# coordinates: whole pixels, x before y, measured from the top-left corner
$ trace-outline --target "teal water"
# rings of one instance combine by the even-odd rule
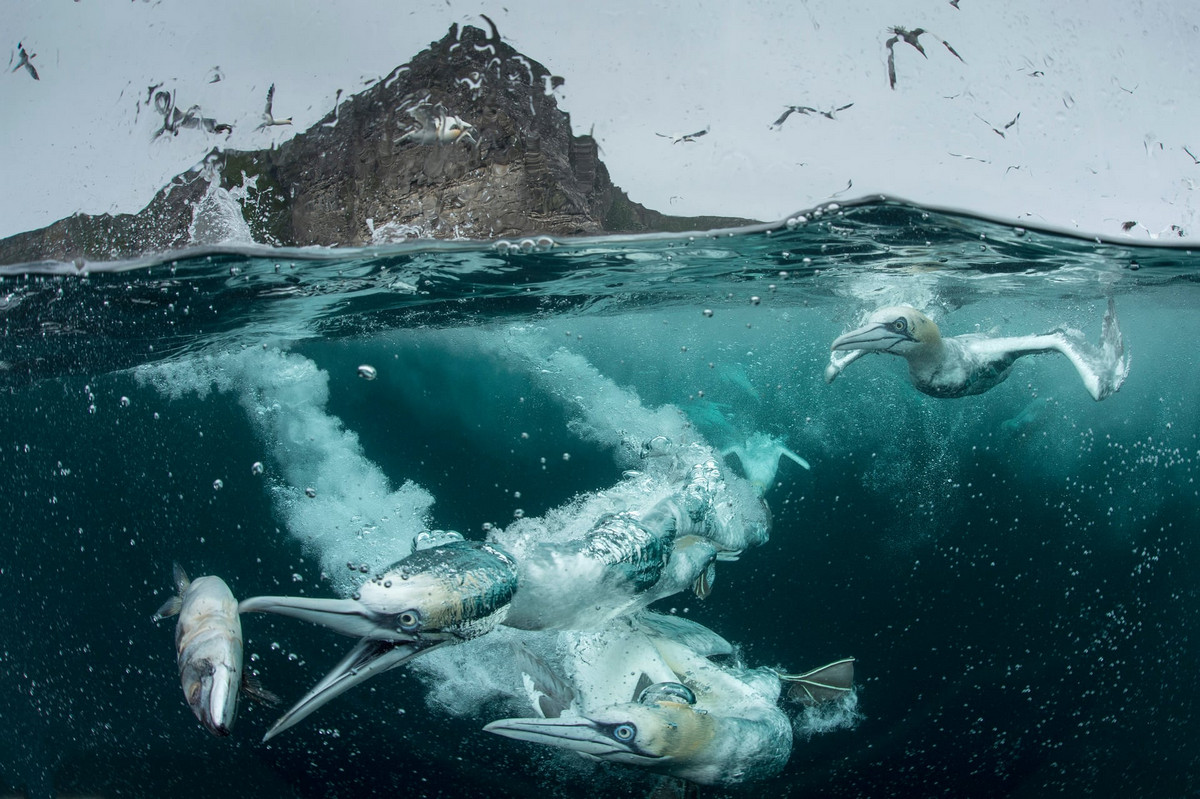
[[[661,418],[692,426],[718,449],[767,433],[812,463],[810,472],[785,459],[766,498],[774,520],[770,542],[721,567],[710,599],[679,595],[656,606],[701,621],[740,646],[745,662],[799,670],[850,654],[858,658],[857,716],[827,729],[795,712],[797,741],[785,772],[763,783],[705,793],[744,796],[1184,796],[1196,792],[1195,657],[1200,374],[1198,257],[1186,249],[1094,241],[895,203],[873,202],[807,213],[775,226],[683,236],[409,244],[369,251],[229,250],[125,264],[44,264],[0,268],[0,510],[6,520],[0,546],[0,717],[13,733],[0,742],[0,794],[408,796],[649,794],[657,779],[484,734],[482,724],[507,714],[506,700],[473,671],[468,644],[450,662],[391,672],[344,696],[268,745],[258,740],[278,712],[245,704],[232,738],[215,740],[197,724],[181,698],[169,626],[148,621],[169,590],[171,561],[225,578],[236,594],[345,592],[347,557],[381,561],[426,520],[482,540],[485,527],[545,515],[621,480],[614,442]],[[928,310],[946,334],[994,331],[1007,336],[1073,327],[1095,342],[1108,298],[1113,297],[1133,366],[1123,388],[1095,403],[1062,356],[1021,359],[1007,382],[981,396],[941,401],[914,391],[898,358],[865,357],[825,384],[830,342],[876,307],[903,302]],[[268,687],[293,702],[345,652],[346,640],[296,621],[246,618],[247,658]],[[556,351],[576,370],[545,366]]]

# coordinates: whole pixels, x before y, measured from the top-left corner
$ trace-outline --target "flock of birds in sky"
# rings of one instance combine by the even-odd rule
[[[147,88],[146,98],[138,102],[139,115],[143,105],[153,109],[164,120],[153,136],[157,139],[166,134],[177,136],[183,130],[190,129],[212,134],[232,135],[233,125],[205,115],[198,104],[181,108],[173,91],[167,91],[161,83]],[[408,110],[416,124],[406,130],[396,143],[437,144],[466,143],[478,147],[480,140],[479,131],[467,121],[450,113],[439,104],[431,106],[427,105]],[[948,53],[965,65],[965,60],[950,42],[922,27],[908,28],[897,25],[886,28],[887,38],[883,41],[889,87],[894,90],[897,83],[896,45],[904,43],[928,60],[929,54],[922,42],[922,37],[931,37],[942,44]],[[788,105],[769,127],[778,132],[792,116],[818,116],[836,122],[839,114],[854,107],[854,101],[824,108],[808,105]],[[29,51],[21,40],[9,60],[10,74],[24,73],[37,82],[42,78],[34,64],[37,53]],[[275,84],[270,84],[261,123],[254,130],[261,132],[275,127],[292,125],[292,117],[276,118],[273,109]],[[711,132],[710,125],[694,132],[654,133],[657,137],[668,140],[672,145],[697,143]],[[1021,117],[1020,111],[1003,124],[990,121],[977,114],[973,115],[999,136],[1006,139],[1017,130]],[[991,164],[988,158],[964,153],[948,152],[951,157]],[[225,76],[217,65],[209,73],[209,83],[221,82]],[[1044,76],[1044,72],[1027,63],[1026,75],[1036,78]],[[501,40],[495,24],[481,14],[491,28],[493,44]],[[1126,233],[1138,226],[1137,221],[1125,221],[1121,227]],[[1186,145],[1183,150],[1196,166],[1200,161]],[[1063,103],[1069,108],[1075,103],[1068,93],[1063,95]],[[1186,234],[1180,226],[1172,226],[1171,232],[1181,236]],[[1022,169],[1022,165],[1009,165],[1005,172]],[[1131,93],[1138,87],[1128,88],[1118,85],[1122,91]],[[554,77],[554,87],[562,85],[562,78]],[[951,0],[950,4],[957,9],[959,0]],[[1157,149],[1165,149],[1160,141]]]

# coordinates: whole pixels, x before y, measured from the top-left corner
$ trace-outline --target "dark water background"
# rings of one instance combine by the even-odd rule
[[[457,719],[428,704],[422,679],[402,670],[370,681],[267,745],[258,741],[275,714],[245,703],[233,738],[215,739],[199,727],[181,699],[169,627],[148,620],[168,592],[171,561],[226,578],[237,595],[330,591],[250,466],[269,448],[232,392],[169,398],[134,374],[137,366],[251,348],[283,349],[309,358],[330,375],[327,411],[357,434],[363,453],[397,485],[409,478],[433,493],[436,523],[481,539],[483,522],[510,520],[516,504],[533,516],[620,478],[610,454],[567,429],[572,412],[487,346],[514,323],[532,324],[651,405],[676,404],[714,436],[771,432],[813,463],[808,473],[786,460],[768,499],[775,521],[770,543],[721,568],[712,598],[663,601],[741,645],[746,662],[801,669],[849,654],[858,658],[860,723],[801,740],[779,778],[706,796],[1188,796],[1197,793],[1200,733],[1195,705],[1200,436],[1198,258],[1182,248],[1129,248],[887,203],[835,209],[792,226],[709,236],[526,243],[421,245],[366,252],[221,252],[147,265],[4,268],[0,292],[0,593],[0,796],[402,796],[647,795],[657,780],[627,769],[599,767],[480,732],[489,715]],[[935,313],[945,335],[993,329],[1012,336],[1070,325],[1096,341],[1107,297],[1114,296],[1133,367],[1122,391],[1096,404],[1062,357],[1025,358],[1006,383],[981,397],[937,401],[911,389],[898,359],[865,357],[829,386],[821,379],[830,341],[875,307],[904,300]],[[299,696],[345,651],[346,640],[289,620],[245,620],[249,662],[285,701]],[[379,368],[371,383],[355,375],[362,362]]]

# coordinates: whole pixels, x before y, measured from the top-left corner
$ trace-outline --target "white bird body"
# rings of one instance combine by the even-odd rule
[[[983,393],[1006,379],[1015,361],[1023,356],[1056,352],[1065,355],[1075,368],[1089,393],[1095,400],[1102,400],[1119,389],[1128,375],[1129,363],[1111,298],[1104,318],[1100,347],[1094,348],[1082,341],[1082,336],[1058,331],[1045,334],[1013,337],[992,337],[976,333],[943,338],[936,324],[924,314],[909,306],[891,306],[872,313],[864,326],[840,336],[833,342],[831,360],[825,372],[826,381],[831,383],[846,366],[868,352],[884,352],[904,357],[908,363],[910,380],[919,391],[940,398],[953,398]]]

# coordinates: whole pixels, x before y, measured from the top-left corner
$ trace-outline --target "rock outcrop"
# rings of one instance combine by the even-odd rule
[[[343,100],[320,122],[274,149],[254,151],[213,150],[198,167],[171,180],[139,214],[70,216],[49,226],[0,241],[0,263],[9,264],[46,260],[111,260],[162,252],[197,244],[244,241],[281,246],[360,246],[412,238],[480,238],[687,230],[747,224],[752,220],[666,216],[633,202],[611,181],[593,136],[573,136],[568,116],[557,107],[554,90],[563,80],[503,42],[496,32],[452,25],[449,34],[369,88]],[[469,135],[451,141],[452,130],[436,141],[438,121],[470,123]]]

